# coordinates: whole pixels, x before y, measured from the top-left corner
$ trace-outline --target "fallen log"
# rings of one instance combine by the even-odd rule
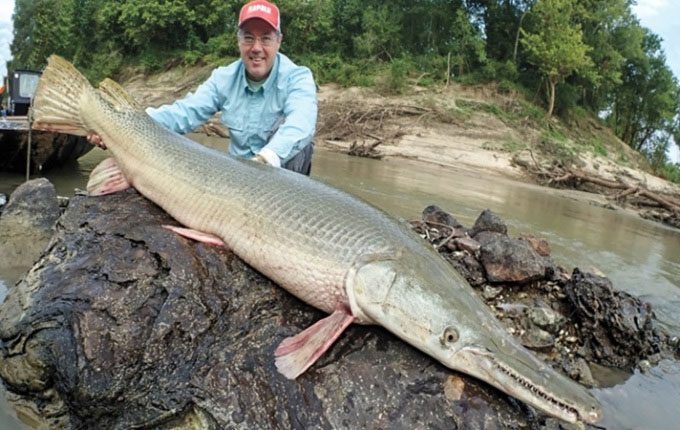
[[[665,196],[659,193],[651,191],[640,184],[632,185],[626,183],[622,181],[613,181],[597,177],[571,169],[567,169],[565,173],[560,170],[546,174],[549,178],[547,184],[563,184],[571,181],[582,182],[588,182],[594,185],[610,190],[621,190],[621,192],[612,196],[616,201],[621,201],[630,196],[638,196],[654,202],[677,216],[680,216],[680,204],[674,202],[675,198],[673,195]]]

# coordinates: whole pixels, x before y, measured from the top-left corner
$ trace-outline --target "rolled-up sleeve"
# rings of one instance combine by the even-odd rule
[[[314,136],[316,126],[318,109],[317,104],[316,86],[311,71],[305,67],[300,67],[288,77],[288,83],[289,91],[283,109],[285,120],[265,147],[273,151],[283,160],[288,159],[311,142]]]
[[[157,108],[147,108],[146,111],[153,119],[167,128],[178,133],[184,134],[190,132],[205,122],[220,109],[224,102],[223,97],[218,90],[220,80],[218,76],[219,69],[215,69],[208,80],[207,80],[198,87],[194,93],[189,93],[183,98],[178,100],[171,104],[161,106]]]

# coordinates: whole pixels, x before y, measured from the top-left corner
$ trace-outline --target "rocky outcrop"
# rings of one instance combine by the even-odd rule
[[[436,246],[442,256],[449,261],[465,276],[508,329],[520,338],[522,344],[566,374],[585,385],[591,386],[598,385],[591,374],[588,363],[630,370],[642,364],[655,363],[665,357],[671,357],[678,352],[678,338],[672,338],[657,324],[651,305],[613,287],[611,281],[603,275],[584,273],[577,268],[570,274],[550,259],[550,246],[545,240],[526,236],[516,239],[507,236],[507,229],[502,219],[489,210],[483,211],[472,229],[429,221],[446,219],[445,213],[434,205],[424,210],[422,220],[413,223],[416,231]],[[461,228],[467,232],[463,238],[458,233]]]
[[[281,340],[304,329],[323,316],[320,312],[307,306],[248,267],[229,251],[182,239],[160,226],[174,221],[153,204],[131,191],[101,198],[74,197],[58,225],[57,232],[39,261],[19,284],[13,288],[0,309],[0,372],[14,404],[50,428],[162,429],[179,428],[219,429],[224,428],[484,428],[540,422],[525,407],[481,382],[449,370],[378,327],[351,326],[327,354],[295,382],[284,378],[275,370],[273,352]]]

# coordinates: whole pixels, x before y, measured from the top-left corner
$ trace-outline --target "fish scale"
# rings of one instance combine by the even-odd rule
[[[243,259],[305,301],[325,311],[332,311],[338,300],[347,305],[344,289],[344,276],[359,256],[387,248],[403,233],[392,219],[348,194],[294,174],[243,161],[210,149],[164,129],[147,117],[135,118],[137,125],[120,131],[118,127],[104,126],[99,131],[106,141],[124,142],[110,148],[126,175],[134,178],[135,187],[164,209],[181,223],[218,236]],[[110,125],[125,121],[127,115],[112,111]],[[202,196],[201,204],[190,204],[197,194]],[[146,149],[141,147],[147,142],[164,142],[156,151],[157,143],[150,143]],[[322,285],[310,283],[311,278]],[[218,212],[209,207],[221,207]],[[125,157],[134,152],[136,157]]]

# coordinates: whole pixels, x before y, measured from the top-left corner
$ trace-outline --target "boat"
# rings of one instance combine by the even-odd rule
[[[43,171],[64,165],[75,160],[90,151],[94,147],[84,138],[65,134],[37,131],[30,131],[30,153],[29,164],[31,173]],[[0,171],[17,172],[25,173],[27,164],[27,152],[29,145],[29,123],[27,117],[7,117],[0,119]]]
[[[3,110],[0,120],[0,171],[19,172],[26,173],[27,163],[30,169],[30,173],[40,172],[72,162],[92,149],[92,145],[84,138],[65,134],[37,131],[30,131],[28,116],[33,95],[42,72],[26,69],[17,69],[8,78],[2,89],[8,88],[8,111]],[[30,156],[27,162],[27,153],[30,145]],[[8,112],[11,116],[6,116]]]

